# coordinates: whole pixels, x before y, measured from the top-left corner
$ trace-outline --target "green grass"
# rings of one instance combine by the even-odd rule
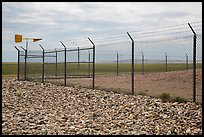
[[[188,102],[188,100],[184,98],[178,96],[173,100],[180,103],[184,102]]]
[[[96,74],[116,74],[116,64],[112,64],[98,63],[95,66],[95,70]],[[78,71],[78,64],[68,64],[67,62],[67,74],[88,74],[88,64],[80,64],[80,67]],[[16,75],[17,73],[17,63],[13,62],[3,62],[2,65],[2,75]],[[165,64],[145,64],[144,67],[144,75],[145,73],[156,72],[164,72],[166,71],[165,66]],[[35,74],[40,75],[42,74],[42,63],[27,63],[27,74],[31,75]],[[52,75],[56,73],[56,64],[45,64],[45,75]],[[186,65],[185,63],[183,64],[168,64],[168,71],[182,70],[186,70]],[[124,73],[131,73],[131,64],[127,64],[125,63],[123,64],[119,64],[119,74]],[[57,74],[59,75],[63,75],[64,73],[64,63],[58,63],[57,66]],[[135,70],[136,74],[141,72],[142,71],[141,64],[135,64]],[[20,66],[20,74],[24,75],[23,74],[24,68],[24,63],[21,63]],[[197,68],[202,68],[202,63],[198,63],[200,64],[197,64]],[[92,63],[90,66],[90,72],[92,75]],[[189,64],[189,69],[192,69],[192,64]]]
[[[17,73],[17,63],[13,62],[2,62],[2,75],[16,75]]]
[[[171,98],[169,93],[165,93],[165,92],[159,95],[160,100],[161,99],[165,102],[170,100],[170,98]]]
[[[161,100],[162,99],[163,102],[168,102],[166,101],[171,102],[175,102],[184,103],[188,102],[188,99],[177,96],[175,97],[170,97],[172,96],[168,93],[163,92],[163,93],[158,96]]]

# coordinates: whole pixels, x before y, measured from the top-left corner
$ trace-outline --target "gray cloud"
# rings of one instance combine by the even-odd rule
[[[164,24],[176,24],[189,22],[195,20],[202,20],[202,2],[166,3],[167,2],[159,3],[155,3],[147,2],[149,3],[138,2],[140,3],[134,2],[135,3],[127,2],[120,2],[114,3],[110,2],[62,2],[58,3],[38,2],[2,2],[2,40],[3,60],[7,61],[12,59],[7,59],[8,51],[16,52],[14,48],[7,48],[7,45],[14,46],[14,35],[17,33],[27,37],[38,37],[43,38],[42,43],[48,43],[57,42],[77,37],[87,37],[97,35],[112,33],[125,32],[133,30],[137,30],[144,27],[149,27],[160,26]]]

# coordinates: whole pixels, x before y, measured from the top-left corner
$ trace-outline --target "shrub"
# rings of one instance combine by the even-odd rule
[[[175,98],[175,101],[180,103],[184,102],[188,102],[188,100],[184,98],[182,98],[178,96]]]
[[[20,97],[22,94],[20,91],[17,91],[16,94],[16,96]]]
[[[164,102],[165,100],[165,102],[170,100],[170,94],[168,93],[163,93],[158,97],[161,98]]]

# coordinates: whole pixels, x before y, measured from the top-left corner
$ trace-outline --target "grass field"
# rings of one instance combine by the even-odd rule
[[[117,68],[116,64],[102,64],[98,63],[95,67],[96,67],[95,70],[96,74],[113,74],[117,72]],[[67,64],[67,73],[70,74],[88,74],[89,70],[88,69],[88,64],[80,64],[78,70],[78,64]],[[54,75],[57,73],[58,76],[59,75],[63,75],[64,73],[64,63],[58,63],[57,66],[57,72],[56,71],[56,64],[45,64],[45,75]],[[8,75],[12,76],[13,75],[17,75],[17,63],[13,62],[2,62],[2,75]],[[166,70],[165,64],[145,64],[144,67],[144,73],[157,72],[165,72]],[[27,74],[37,74],[41,75],[42,73],[42,64],[38,63],[27,63]],[[187,70],[186,65],[185,63],[181,64],[176,63],[174,64],[168,64],[167,70],[169,71],[182,70]],[[127,64],[123,63],[124,64],[119,64],[119,74],[122,73],[130,73],[131,71],[131,64]],[[141,73],[142,71],[142,65],[140,64],[135,64],[135,72],[137,73]],[[24,68],[24,63],[20,64],[20,74],[23,74]],[[202,63],[198,63],[197,66],[197,68],[202,68]],[[188,69],[192,69],[192,64],[188,64]],[[92,64],[90,64],[90,73],[92,73]]]
[[[2,62],[2,73],[3,77],[5,75],[16,75],[17,73],[17,63],[15,62]]]

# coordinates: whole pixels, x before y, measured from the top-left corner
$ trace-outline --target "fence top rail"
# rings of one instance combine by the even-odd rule
[[[46,54],[47,53],[51,53],[62,52],[66,50],[55,50],[53,51],[47,51],[43,52]]]
[[[39,56],[43,56],[41,55],[27,55],[27,58],[28,57]],[[26,56],[25,54],[21,54],[20,56]]]
[[[93,49],[93,47],[89,47],[91,48],[82,48],[78,50],[86,50]]]
[[[77,51],[80,50],[78,51],[85,50],[93,49],[93,47],[89,48],[83,48],[75,49],[65,50],[68,51]]]
[[[88,48],[81,48],[73,49],[65,50],[68,52],[75,51],[77,51],[80,50],[78,51],[83,50],[90,50],[94,48],[92,47]],[[52,53],[61,52],[65,51],[64,49],[62,50],[58,50],[48,51],[43,52],[45,53]]]
[[[90,61],[91,62],[85,61],[76,62],[72,61],[74,62],[65,62],[68,63],[94,63]]]
[[[27,55],[27,59],[28,58],[35,57],[42,57],[44,56],[42,55]],[[45,56],[43,57],[57,57],[54,55],[47,55]],[[26,55],[19,55],[22,56],[26,56]]]

